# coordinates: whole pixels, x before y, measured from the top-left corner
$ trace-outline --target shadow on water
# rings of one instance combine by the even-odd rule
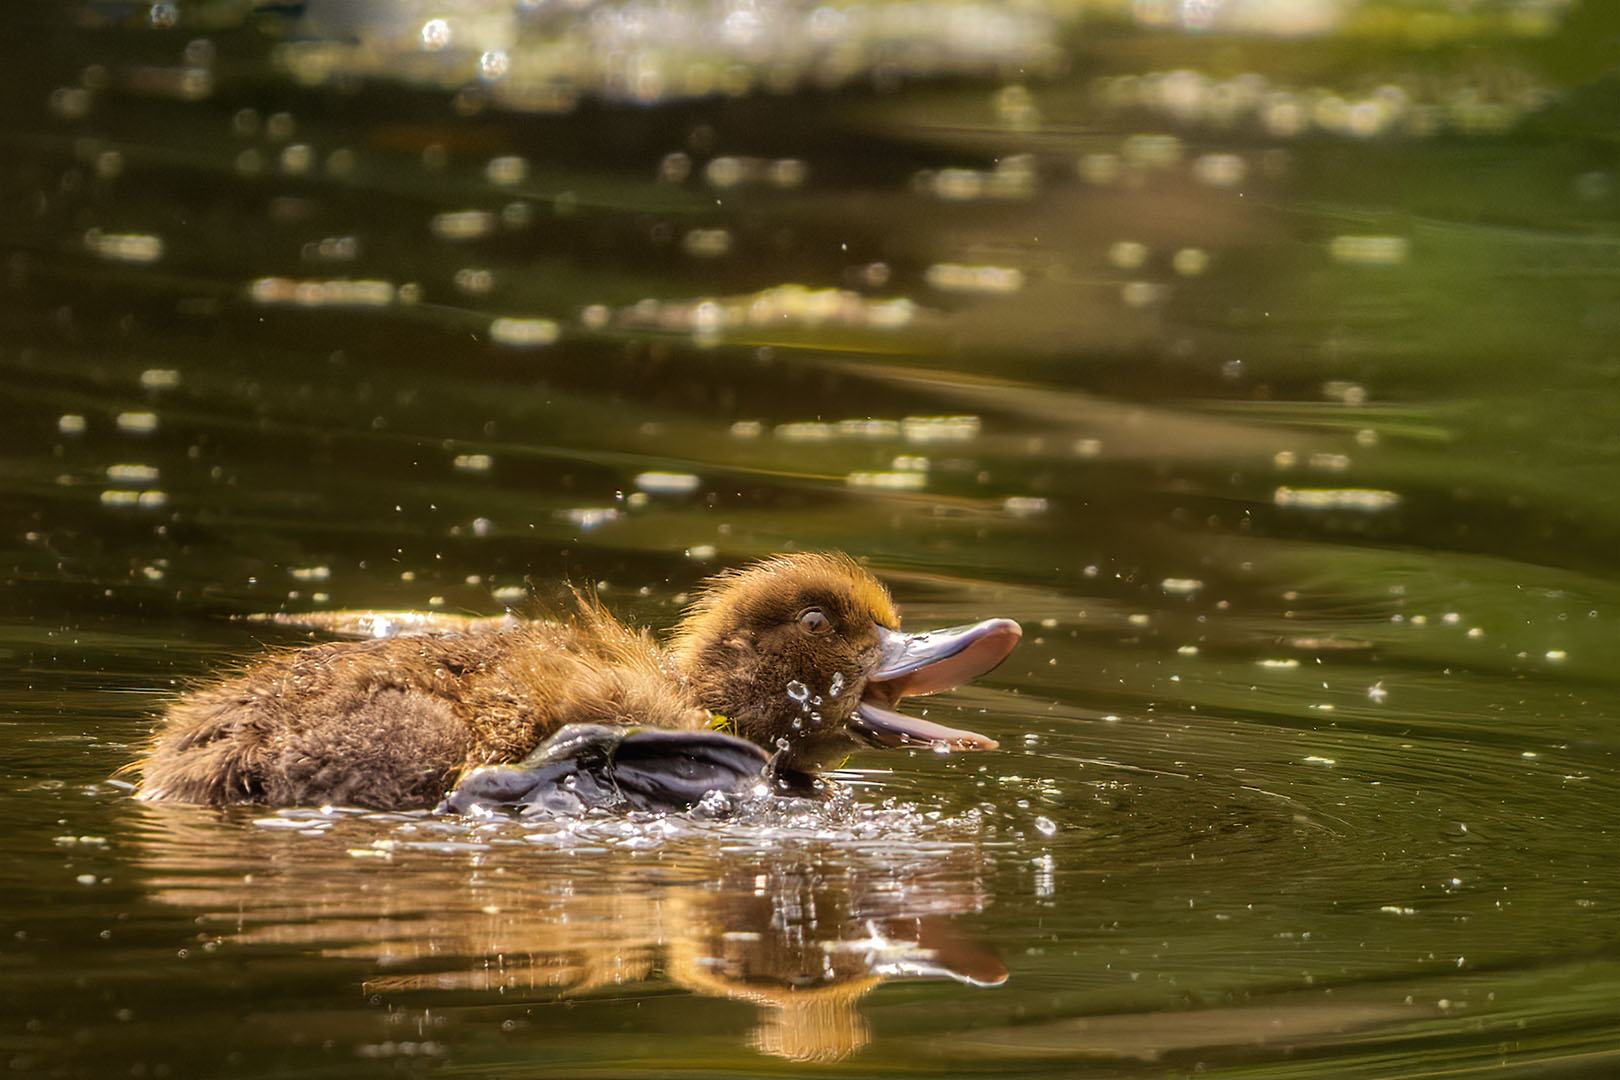
[[[20,1074],[352,1076],[442,1067],[482,1075],[1001,1074],[1328,1076],[1609,1074],[1615,1067],[1617,618],[1620,195],[1614,12],[1597,0],[862,4],[129,4],[97,1],[9,11],[0,119],[0,810],[10,827],[0,871],[0,1050]],[[837,547],[869,560],[919,628],[1007,615],[1026,627],[1019,651],[978,684],[924,703],[932,719],[999,739],[995,754],[857,756],[837,810],[812,820],[452,821],[335,811],[223,812],[134,804],[109,776],[138,755],[166,696],[261,649],[311,641],[311,613],[370,608],[480,617],[540,608],[572,579],[629,620],[666,630],[704,575],[764,553]]]

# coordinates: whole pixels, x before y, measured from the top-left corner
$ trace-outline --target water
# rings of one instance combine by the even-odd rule
[[[0,876],[0,1049],[21,1075],[855,1075],[883,1073],[1244,1076],[1607,1075],[1620,1066],[1615,634],[1620,477],[1615,88],[1601,47],[1620,31],[1604,4],[1230,3],[1224,4],[655,8],[161,5],[25,6],[8,19],[0,211],[0,505],[0,811],[9,826]],[[1026,636],[1006,665],[968,689],[908,706],[1001,742],[985,755],[859,754],[833,807],[550,823],[261,808],[224,811],[133,803],[125,774],[169,695],[262,649],[312,639],[309,613],[366,609],[494,618],[585,583],[627,619],[666,628],[707,573],[794,547],[852,551],[892,584],[910,629],[1015,617]],[[333,629],[382,634],[392,622],[336,618]]]

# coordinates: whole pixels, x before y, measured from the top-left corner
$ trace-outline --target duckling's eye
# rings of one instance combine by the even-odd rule
[[[809,608],[799,614],[798,619],[799,626],[806,632],[817,635],[828,633],[833,629],[832,620],[819,608]]]

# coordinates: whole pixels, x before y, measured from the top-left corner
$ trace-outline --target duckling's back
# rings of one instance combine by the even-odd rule
[[[325,644],[261,658],[226,680],[201,688],[174,702],[142,768],[141,798],[212,804],[337,804],[400,809],[435,805],[469,766],[519,761],[552,733],[569,723],[641,724],[672,728],[696,728],[708,717],[649,636],[627,629],[594,604],[586,603],[568,623],[532,622],[508,628]]]

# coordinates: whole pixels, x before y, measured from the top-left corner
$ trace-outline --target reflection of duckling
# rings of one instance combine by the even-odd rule
[[[693,754],[709,749],[729,761],[735,741],[706,730],[726,722],[744,739],[775,752],[779,771],[811,771],[843,756],[857,744],[989,749],[994,741],[891,711],[898,697],[944,690],[995,667],[1019,640],[1018,624],[1002,619],[930,634],[904,635],[884,586],[846,556],[804,554],[777,557],[717,577],[684,616],[667,647],[622,624],[590,600],[567,623],[531,623],[452,634],[324,644],[255,662],[238,675],[176,701],[144,762],[141,798],[208,803],[343,803],[393,809],[434,805],[468,767],[519,761],[568,725],[638,725],[693,733],[686,739],[643,740],[637,770],[675,775],[671,797],[677,804],[702,794],[678,783]],[[600,746],[575,734],[572,744]]]
[[[836,889],[818,873],[805,873],[803,867],[766,865],[767,873],[732,883],[733,889],[689,893],[696,901],[683,932],[666,940],[668,975],[677,984],[711,996],[748,1001],[761,1007],[760,1022],[749,1040],[760,1052],[801,1061],[842,1059],[865,1045],[871,1036],[857,1003],[873,988],[894,977],[949,978],[972,986],[997,986],[1007,979],[1006,967],[979,943],[958,933],[946,917],[913,914],[908,909],[918,898],[900,887],[885,895],[882,886],[895,886],[894,879],[872,881],[853,875]],[[954,903],[966,898],[952,883],[944,885]]]
[[[824,839],[814,834],[759,836],[743,852],[699,824],[652,874],[639,852],[601,848],[596,835],[626,836],[617,821],[543,823],[540,834],[594,849],[584,860],[567,844],[499,844],[467,852],[435,849],[445,837],[482,834],[444,831],[421,819],[397,821],[380,835],[374,817],[304,811],[280,819],[330,822],[323,838],[264,828],[171,804],[145,804],[132,809],[132,846],[143,892],[156,903],[180,908],[204,937],[247,950],[293,951],[340,961],[397,1015],[422,1003],[490,1005],[492,993],[525,1014],[546,1003],[604,995],[623,1003],[680,990],[755,1006],[758,1020],[723,1013],[714,1030],[755,1028],[748,1040],[764,1053],[801,1060],[834,1060],[859,1049],[870,1038],[860,1003],[873,988],[892,980],[952,979],[971,986],[994,986],[1007,978],[1005,966],[956,918],[986,910],[993,855],[954,827],[910,835],[903,828],[885,845]]]

